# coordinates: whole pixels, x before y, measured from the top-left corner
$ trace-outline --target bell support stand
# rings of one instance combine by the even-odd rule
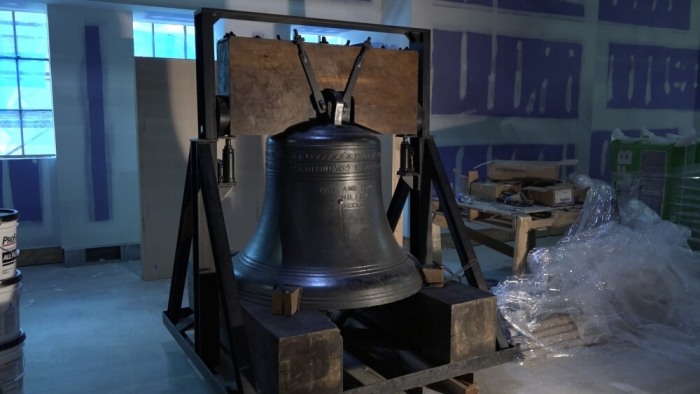
[[[221,201],[221,189],[233,186],[218,184],[216,150],[217,139],[228,137],[218,117],[215,73],[213,25],[220,19],[230,19],[339,28],[406,35],[409,39],[409,49],[419,53],[418,91],[422,125],[414,136],[405,138],[412,151],[416,173],[405,173],[396,186],[387,214],[391,230],[395,229],[406,200],[410,197],[410,252],[423,264],[428,263],[431,204],[431,186],[435,188],[470,286],[481,289],[487,288],[470,240],[471,235],[463,223],[434,141],[429,135],[428,121],[430,84],[430,30],[348,22],[213,9],[201,9],[195,14],[198,127],[196,139],[191,140],[168,305],[163,314],[163,322],[197,369],[218,393],[255,393],[261,385],[254,378],[248,339],[244,328],[243,309],[231,263],[231,257]],[[484,368],[515,360],[520,355],[518,347],[509,347],[499,327],[496,334],[498,352],[436,366],[397,377],[378,380],[345,392],[394,392],[422,386],[471,373]],[[182,306],[187,281],[189,267],[193,288],[189,306]]]

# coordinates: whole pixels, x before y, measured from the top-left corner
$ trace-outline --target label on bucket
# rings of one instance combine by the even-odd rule
[[[9,236],[3,236],[2,241],[2,248],[4,249],[15,246],[16,244],[16,234],[13,234]]]
[[[19,250],[17,248],[16,250],[10,251],[6,251],[2,252],[2,265],[5,266],[15,264],[17,258],[19,254]]]
[[[0,221],[0,250],[2,253],[2,265],[0,271],[0,279],[12,278],[15,275],[17,258],[19,254],[19,250],[17,248],[17,228],[18,224],[15,215],[14,220]],[[4,210],[0,208],[0,216]]]

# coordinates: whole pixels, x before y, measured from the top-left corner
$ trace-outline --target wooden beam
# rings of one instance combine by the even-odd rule
[[[297,46],[290,41],[230,36],[218,43],[218,63],[217,95],[229,95],[232,133],[238,135],[258,135],[275,134],[283,131],[290,126],[316,116],[309,99],[311,92],[299,58]],[[417,129],[418,85],[418,56],[415,51],[372,48],[366,53],[353,95],[355,102],[355,122],[382,133],[415,134]],[[323,44],[303,44],[320,89],[328,88],[340,91],[344,89],[356,57],[360,52],[360,47]]]

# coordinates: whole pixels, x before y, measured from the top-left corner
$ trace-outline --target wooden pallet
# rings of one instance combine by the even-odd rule
[[[518,355],[515,349],[496,351],[496,331],[501,327],[497,324],[495,297],[491,294],[460,283],[451,283],[443,288],[426,288],[414,296],[392,304],[350,311],[315,311],[301,310],[292,316],[274,315],[267,306],[243,302],[246,331],[255,379],[264,393],[316,393],[409,391],[435,389],[450,393],[478,393],[478,387],[470,374],[479,369],[515,359]]]

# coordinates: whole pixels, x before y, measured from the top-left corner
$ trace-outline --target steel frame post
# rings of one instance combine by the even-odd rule
[[[168,307],[164,314],[164,320],[183,347],[190,347],[190,353],[195,354],[223,389],[225,384],[220,376],[220,329],[222,316],[234,366],[235,382],[239,392],[254,392],[255,383],[250,366],[244,330],[242,312],[236,283],[231,266],[231,257],[214,164],[216,140],[192,140],[191,145],[178,236]],[[191,244],[192,248],[193,297],[190,309],[182,307]],[[193,331],[194,341],[187,341],[187,331]]]
[[[387,209],[387,216],[392,232],[395,231],[404,207],[411,190],[411,188],[402,177],[400,178],[397,183],[395,188],[388,208]]]
[[[218,134],[216,116],[216,87],[214,57],[214,45],[213,27],[218,18],[214,12],[208,12],[203,10],[196,13],[194,17],[195,25],[195,41],[197,96],[198,122],[198,135],[200,139],[213,140],[217,140]]]

